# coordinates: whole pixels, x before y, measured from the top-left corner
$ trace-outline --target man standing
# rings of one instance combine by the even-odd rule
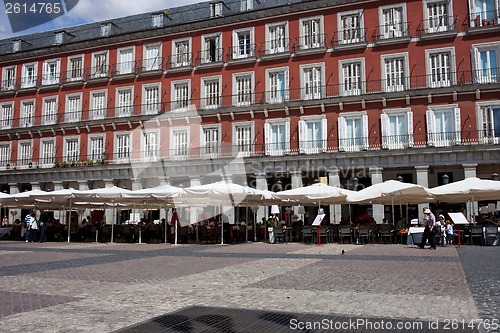
[[[436,224],[436,219],[435,217],[430,210],[431,209],[426,208],[423,212],[427,221],[427,225],[425,227],[420,248],[424,248],[424,246],[426,242],[426,240],[429,240],[430,248],[431,249],[435,250],[436,249],[435,240],[435,235],[434,231]]]
[[[26,217],[27,225],[29,222],[29,231],[28,242],[33,243],[35,239],[36,233],[38,229],[38,223],[37,225],[36,215],[34,211],[31,211]]]

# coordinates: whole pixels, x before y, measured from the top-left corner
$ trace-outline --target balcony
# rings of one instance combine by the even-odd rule
[[[463,24],[464,28],[467,32],[467,34],[476,34],[496,32],[500,31],[500,19],[498,11],[484,11],[482,12],[476,12],[469,14]]]
[[[421,21],[417,29],[417,33],[422,40],[426,40],[447,38],[451,38],[456,36],[458,32],[456,21],[457,21],[457,16],[438,16],[440,17],[435,17]]]
[[[303,55],[321,53],[325,53],[328,47],[327,42],[327,35],[318,33],[310,36],[304,36],[296,38],[294,46],[294,51],[296,55]]]
[[[368,44],[366,39],[367,33],[367,28],[350,28],[339,31],[335,33],[332,39],[332,44],[335,51],[344,50],[358,49],[362,48],[366,48]]]
[[[124,80],[131,79],[135,78],[137,71],[137,62],[135,61],[129,61],[127,62],[119,63],[112,65],[111,72],[111,76],[113,80]]]
[[[215,48],[211,49],[202,51],[198,51],[196,59],[196,69],[201,69],[219,67],[223,67],[224,63],[224,48]]]
[[[227,61],[228,65],[255,62],[256,60],[256,44],[248,44],[250,45],[242,46],[230,47],[228,51],[227,57]]]
[[[286,38],[279,38],[266,42],[262,42],[259,49],[258,54],[259,58],[263,61],[266,60],[270,60],[283,58],[287,58],[291,56],[291,53],[289,48],[290,42],[290,38]]]
[[[138,76],[161,76],[163,73],[164,68],[163,67],[163,57],[157,57],[153,58],[148,58],[141,60],[137,61],[137,65],[136,70]]]
[[[166,69],[167,73],[173,72],[190,71],[193,69],[193,53],[189,52],[190,53],[186,53],[176,54],[168,57],[168,59],[166,65]]]
[[[84,75],[84,80],[89,84],[93,84],[107,82],[110,80],[111,76],[111,67],[108,65],[100,65],[102,66],[92,67],[90,68],[85,70]]]
[[[410,30],[410,26],[408,22],[398,22],[400,23],[388,24],[376,27],[373,35],[373,39],[376,46],[390,45],[395,44],[399,44],[403,43],[408,44],[411,40]]]
[[[63,87],[76,86],[82,85],[86,82],[84,81],[85,75],[85,70],[82,68],[78,68],[65,72],[61,73],[61,82],[63,86]]]
[[[12,79],[7,79],[9,80],[4,80],[0,82],[0,95],[4,95],[15,94],[16,90],[20,89],[19,88],[19,82],[16,81],[18,80]]]

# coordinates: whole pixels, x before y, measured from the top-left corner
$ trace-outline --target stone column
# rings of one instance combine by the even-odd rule
[[[142,209],[137,209],[132,205],[131,209],[130,220],[132,222],[138,223],[140,221],[141,215],[143,211]],[[131,186],[132,186],[131,190],[139,190],[143,188],[142,184],[140,180],[136,178],[132,178],[131,181]]]
[[[343,206],[336,204],[338,205],[331,205],[329,206],[330,214],[330,222],[334,224],[339,224],[341,219],[341,207]],[[327,170],[328,174],[328,185],[340,188],[340,182],[339,169],[334,169],[330,170]]]
[[[428,188],[429,184],[428,175],[429,166],[415,166],[416,171],[417,185],[420,185]],[[419,204],[418,207],[418,218],[420,222],[424,220],[423,209],[428,207],[430,205],[426,204]]]
[[[30,185],[31,185],[31,189],[34,190],[41,190],[39,182],[31,182]]]
[[[112,224],[113,220],[115,217],[114,212],[114,208],[107,208],[109,209],[105,209],[105,223],[108,224]],[[105,186],[105,188],[113,187],[114,185],[114,183],[112,179],[103,179]]]
[[[475,218],[478,214],[478,202],[476,201],[472,202],[468,200],[466,208],[468,217],[466,216],[470,222],[475,222]],[[470,178],[475,177],[477,176],[477,172],[476,167],[477,169],[478,164],[463,164],[462,166],[464,169],[464,174],[465,178]]]
[[[189,222],[190,224],[194,224],[199,221],[198,220],[197,216],[200,209],[197,207],[191,207],[190,205],[189,218]],[[201,184],[201,179],[198,177],[190,177],[190,187],[196,186],[200,186]]]
[[[257,173],[259,174],[255,174],[256,178],[256,189],[261,190],[268,190],[267,175],[264,173]],[[263,217],[267,218],[268,206],[259,206],[259,208],[256,215],[256,222],[261,222]]]
[[[291,183],[292,189],[303,187],[303,184],[302,175],[301,171],[291,171],[290,173],[291,179]],[[305,214],[298,214],[299,208],[299,206],[294,206],[293,208],[294,214],[297,214],[300,220],[301,218],[304,224],[306,219]]]
[[[85,191],[89,190],[89,186],[87,181],[83,180],[79,180],[78,183],[78,190],[83,191]],[[91,210],[87,208],[83,212],[83,216],[81,216],[79,220],[79,224],[80,224],[82,220],[91,214]],[[88,221],[89,224],[92,221]]]
[[[59,219],[60,223],[65,224],[69,223],[67,222],[64,213],[64,211],[54,211],[54,219]],[[53,187],[54,191],[56,191],[64,189],[62,181],[54,181],[53,183]],[[69,207],[65,207],[65,209],[69,209]]]
[[[13,224],[16,218],[17,219],[21,220],[24,226],[24,221],[22,221],[21,213],[21,209],[15,209],[11,208],[10,210],[9,208],[9,224]],[[17,183],[9,183],[10,193],[12,195],[20,193]]]
[[[375,168],[369,168],[370,175],[371,177],[371,181],[372,185],[376,184],[384,182],[383,181],[383,176],[382,174],[383,168],[379,168],[377,167]],[[384,217],[384,205],[377,204],[373,204],[372,207],[373,217],[377,223],[382,223],[382,221]],[[393,223],[395,223],[394,220]]]
[[[165,204],[165,206],[160,209],[159,217],[160,219],[160,223],[163,218],[167,219],[168,215],[167,208],[167,204]],[[160,177],[159,180],[160,184],[158,185],[162,186],[165,186],[170,185],[170,181],[169,177]]]
[[[222,207],[223,213],[227,215],[229,220],[230,225],[235,223],[236,216],[235,215],[235,209],[233,206],[229,205],[230,203],[231,202],[227,202],[227,205]],[[226,182],[227,183],[232,183],[232,175],[230,174],[224,174],[222,177],[222,181]],[[228,196],[227,200],[229,201],[230,198]]]

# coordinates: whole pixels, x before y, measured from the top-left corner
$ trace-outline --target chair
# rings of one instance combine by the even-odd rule
[[[358,234],[362,244],[364,244],[364,239],[368,239],[368,244],[372,243],[371,242],[372,234],[370,229],[366,226],[362,226],[359,228],[359,232]]]
[[[343,238],[347,237],[349,238],[349,242],[351,245],[353,241],[352,237],[352,234],[350,226],[340,226],[339,231],[339,236],[341,244],[343,244]]]
[[[302,239],[306,244],[306,239],[310,239],[311,241],[313,240],[312,227],[310,226],[303,226],[302,231]]]
[[[282,243],[284,240],[283,228],[281,227],[273,227],[273,232],[275,240],[275,243],[279,243],[278,242]]]
[[[385,224],[386,225],[382,225],[380,229],[380,240],[384,241],[382,240],[389,238],[389,244],[392,244],[393,242],[394,233],[391,225]]]
[[[479,238],[480,240],[480,244],[483,244],[483,228],[480,226],[472,226],[470,229],[469,233],[464,236],[466,237],[470,237],[470,243],[471,245],[474,244],[473,238]]]
[[[322,243],[326,244],[331,242],[331,235],[329,230],[327,226],[321,226],[320,229],[320,235],[319,235],[321,239],[324,239],[324,243],[323,241]]]
[[[103,242],[107,242],[111,240],[111,227],[106,225],[102,227],[101,232],[101,241]]]
[[[485,245],[499,245],[499,238],[498,227],[496,226],[489,226],[485,227],[484,239]]]

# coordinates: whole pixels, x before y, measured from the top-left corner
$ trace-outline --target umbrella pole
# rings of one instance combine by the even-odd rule
[[[179,244],[178,243],[178,219],[177,219],[173,222],[175,222],[175,245]]]
[[[113,207],[114,205],[113,212],[113,217],[111,227],[111,243],[113,243],[114,239],[114,225],[116,217],[116,206],[115,206],[113,201],[112,200]]]
[[[70,199],[69,201],[70,205],[69,209],[69,213],[68,230],[68,244],[70,241],[71,222],[72,206],[72,200]]]
[[[256,222],[256,218],[257,212],[253,212],[254,216],[254,225],[253,232],[254,238],[254,242],[257,242],[257,237]]]
[[[223,233],[224,231],[223,229],[224,225],[224,220],[222,214],[223,216],[223,211],[222,206],[220,206],[221,218],[221,245],[224,245],[224,237],[223,239],[224,235]]]
[[[165,215],[164,232],[164,241],[166,245],[167,242],[167,222],[168,208],[165,208]]]
[[[245,222],[245,231],[246,237],[245,241],[248,242],[248,223],[249,225],[248,216],[248,204],[246,200],[245,203],[246,201],[245,207],[245,211],[246,209],[245,214],[246,215]]]
[[[394,204],[394,199],[395,198],[391,197],[392,214],[392,224],[394,225],[396,224],[395,221]]]

